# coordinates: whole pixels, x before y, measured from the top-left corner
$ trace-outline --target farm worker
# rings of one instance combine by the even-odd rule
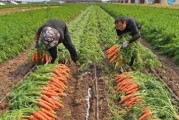
[[[51,63],[55,63],[54,62],[57,57],[57,53],[58,49],[57,47],[60,43],[64,43],[63,44],[69,52],[72,60],[78,65],[80,64],[78,60],[77,52],[76,51],[75,47],[72,42],[72,40],[68,31],[68,28],[65,22],[62,21],[57,19],[50,19],[37,30],[36,35],[36,41],[35,48],[39,49],[39,40],[46,46],[46,50],[48,50],[52,58]]]
[[[132,18],[118,17],[115,20],[115,27],[117,34],[119,37],[120,38],[121,38],[123,34],[129,33],[132,37],[131,39],[123,42],[122,44],[122,48],[127,48],[129,44],[131,44],[139,39],[141,35],[140,36],[140,32],[139,29],[141,28],[139,24]],[[131,60],[129,64],[131,66],[132,66],[136,57],[136,55],[137,54],[133,53]]]

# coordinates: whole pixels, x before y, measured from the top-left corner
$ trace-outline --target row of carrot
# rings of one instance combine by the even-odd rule
[[[60,99],[63,94],[64,90],[66,89],[67,79],[69,79],[70,75],[70,71],[69,68],[64,65],[61,64],[61,65],[56,66],[54,70],[53,70],[51,74],[51,78],[49,82],[42,88],[41,93],[41,98],[37,99],[38,103],[40,107],[41,108],[37,111],[33,113],[29,116],[25,117],[24,120],[53,120],[57,119],[57,114],[56,116],[55,110],[59,108],[63,108],[63,105],[59,102],[61,102]]]
[[[139,84],[133,80],[134,79],[130,76],[129,72],[125,72],[125,73],[117,75],[115,78],[115,81],[117,85],[117,92],[124,92],[124,96],[121,99],[118,104],[121,106],[123,105],[128,107],[130,108],[134,106],[136,104],[141,101],[143,101],[142,97],[138,94],[137,93],[139,89]],[[152,112],[149,107],[148,107],[145,108],[145,104],[140,106],[144,108],[146,109],[143,112],[139,118],[137,119],[140,120],[147,120],[152,114]]]

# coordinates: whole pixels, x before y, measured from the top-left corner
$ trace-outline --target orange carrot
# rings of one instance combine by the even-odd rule
[[[35,116],[34,115],[30,115],[28,119],[31,120],[36,120]]]
[[[120,47],[117,45],[113,45],[112,47],[107,50],[106,51],[107,54],[109,54],[115,50],[116,49]]]
[[[52,110],[52,108],[47,105],[46,104],[42,102],[38,102],[39,105],[43,108],[48,110]]]
[[[45,117],[38,112],[35,112],[34,115],[35,117],[41,120],[47,120]]]
[[[128,96],[124,96],[120,101],[119,104],[121,104],[125,101],[131,98],[133,96],[129,95],[126,95]]]
[[[134,88],[136,89],[133,89],[129,91],[125,92],[128,94],[135,93],[138,91],[138,88]]]
[[[48,102],[52,104],[53,106],[54,104],[55,103],[51,100],[53,99],[51,99],[45,95],[43,95],[42,98],[43,99]]]
[[[131,85],[130,86],[130,87],[124,90],[129,91],[130,91],[136,88],[138,88],[138,85],[137,84],[133,84]]]
[[[39,112],[38,110],[39,114],[43,115],[47,120],[49,120],[53,119],[42,111],[40,109]]]
[[[43,89],[42,94],[49,96],[49,97],[54,96],[58,96],[58,94],[53,92],[45,91]]]
[[[54,115],[55,114],[51,112],[46,110],[47,109],[42,109],[43,112],[49,116],[56,119],[58,117]]]
[[[140,119],[138,120],[146,120],[150,115],[151,117],[152,113],[150,110],[146,110],[142,116],[138,118]]]
[[[41,102],[47,105],[53,109],[57,108],[55,107],[55,103],[53,104],[47,102],[47,101],[40,99],[36,100],[39,102]]]
[[[108,58],[110,58],[114,56],[116,53],[117,55],[117,53],[119,50],[119,48],[115,49],[115,50],[108,54]]]
[[[58,106],[60,108],[64,108],[64,106],[58,102],[56,101],[54,101],[56,106]]]

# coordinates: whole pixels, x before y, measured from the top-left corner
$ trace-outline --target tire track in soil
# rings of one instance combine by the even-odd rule
[[[142,45],[143,45],[149,49],[156,55],[157,55],[158,58],[162,64],[162,67],[158,68],[154,68],[156,69],[154,71],[158,74],[160,78],[164,80],[164,81],[172,90],[179,99],[179,66],[178,66],[169,58],[165,55],[162,55],[159,51],[155,50],[154,49],[150,44],[142,39],[140,41]],[[150,69],[149,72],[151,72]]]
[[[90,115],[88,120],[96,120],[95,112],[96,110],[96,100],[95,85],[93,68],[91,66],[90,70],[89,70],[85,72],[81,72],[73,75],[74,76],[70,79],[68,84],[68,88],[66,92],[67,96],[63,97],[62,99],[63,105],[64,103],[64,108],[57,111],[58,119],[59,120],[85,120],[86,113],[87,107],[87,101],[85,100],[88,94],[88,89],[90,86],[91,90],[91,95],[92,97],[90,99],[90,109],[89,113]],[[101,70],[98,69],[97,72],[98,82],[98,86],[99,106],[99,119],[104,120],[109,120],[107,101],[107,94],[106,85],[103,79]],[[74,69],[71,69],[71,71],[74,71]]]

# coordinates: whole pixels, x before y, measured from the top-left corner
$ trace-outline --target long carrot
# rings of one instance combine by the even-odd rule
[[[139,116],[139,120],[145,120],[152,115],[152,112],[150,110],[148,110],[145,112],[144,113],[140,118]]]
[[[117,55],[117,53],[119,50],[119,48],[116,49],[111,53],[108,54],[108,58],[110,58],[114,56],[116,53]]]
[[[48,102],[52,104],[53,106],[54,104],[55,103],[51,100],[53,99],[51,99],[45,95],[43,95],[42,98],[43,99]]]
[[[134,88],[136,89],[133,89],[129,91],[126,92],[128,95],[132,93],[136,93],[138,90],[138,88]]]
[[[121,104],[125,101],[131,98],[133,96],[131,95],[126,95],[128,96],[124,96],[120,101],[119,104]]]
[[[35,116],[34,115],[30,115],[28,119],[31,120],[36,120]]]
[[[53,104],[47,102],[47,101],[40,99],[36,100],[39,102],[41,102],[47,105],[53,109],[57,108],[55,107],[55,103]]]
[[[58,102],[56,101],[54,101],[57,107],[58,106],[60,108],[64,108],[64,106]]]
[[[41,120],[49,120],[47,119],[42,115],[38,112],[36,112],[35,111],[34,116]]]
[[[51,117],[50,117],[42,111],[40,110],[39,109],[38,113],[44,116],[47,120],[51,120],[53,118]]]
[[[42,102],[38,102],[39,105],[43,108],[48,110],[52,110],[52,108],[47,105],[46,104]]]
[[[107,54],[109,54],[109,53],[119,47],[117,46],[119,45],[113,45],[112,47],[107,50],[106,51]]]
[[[55,114],[51,112],[46,110],[47,109],[42,109],[43,112],[49,116],[56,119],[58,117],[54,115]]]
[[[134,89],[140,87],[136,84],[132,84],[130,87],[125,89],[126,91],[130,91]]]
[[[54,96],[58,96],[58,94],[51,91],[52,92],[43,90],[42,93],[42,94],[46,95],[50,97]]]

